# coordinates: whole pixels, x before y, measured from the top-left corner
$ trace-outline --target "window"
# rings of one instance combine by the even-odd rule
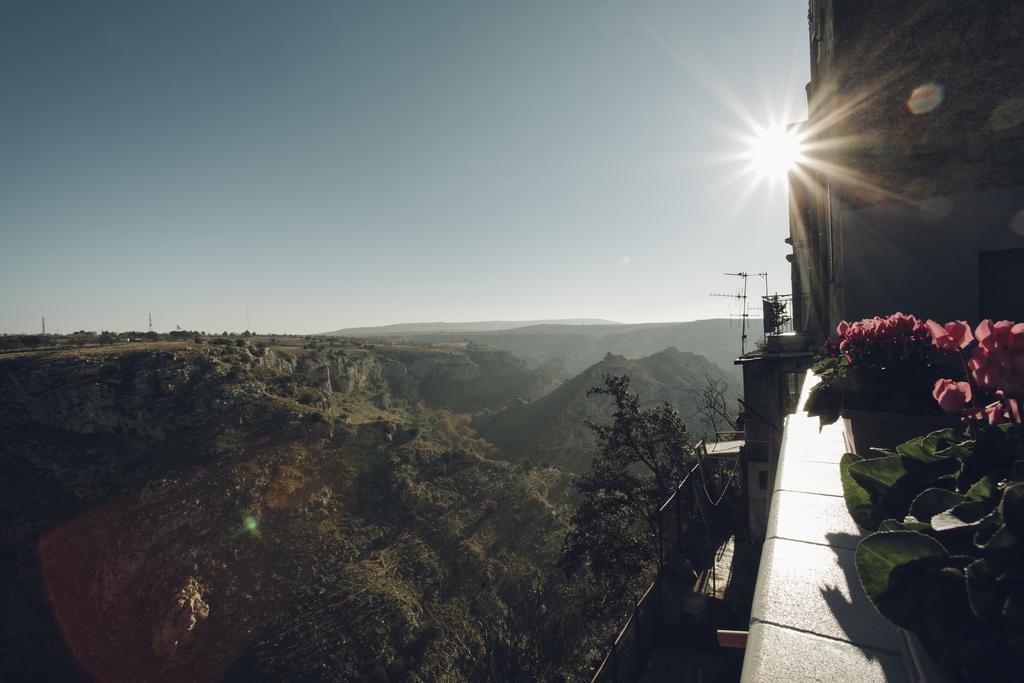
[[[1021,276],[1024,272],[1024,248],[980,252],[978,265],[979,309],[981,319],[990,318],[994,320],[1024,320],[1024,300],[1020,295]]]

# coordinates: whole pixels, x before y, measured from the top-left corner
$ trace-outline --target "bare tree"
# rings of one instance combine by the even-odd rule
[[[730,411],[726,398],[728,390],[728,385],[724,378],[714,377],[706,371],[704,377],[704,385],[696,398],[697,409],[691,417],[698,416],[706,429],[709,428],[712,433],[720,432],[720,427],[727,425],[731,429],[735,430],[734,414]]]

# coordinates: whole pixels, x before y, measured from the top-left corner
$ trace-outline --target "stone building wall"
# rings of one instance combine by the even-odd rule
[[[938,317],[976,318],[987,310],[1024,317],[1009,301],[984,302],[983,267],[987,254],[1024,249],[1024,3],[1014,0],[963,2],[953,0],[809,0],[809,41],[812,79],[808,86],[810,164],[795,178],[791,206],[791,238],[794,244],[794,293],[804,298],[809,331],[824,337],[838,320],[903,310]],[[936,271],[957,273],[953,278],[921,280]]]

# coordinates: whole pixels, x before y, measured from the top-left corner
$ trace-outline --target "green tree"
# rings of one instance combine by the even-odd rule
[[[582,498],[572,517],[571,528],[563,546],[562,565],[568,574],[584,572],[590,575],[597,590],[619,602],[640,577],[648,575],[657,558],[657,511],[694,464],[693,451],[689,432],[679,413],[668,402],[653,408],[641,408],[638,395],[629,391],[629,378],[625,376],[605,376],[603,385],[587,393],[608,396],[615,402],[612,424],[587,423],[596,435],[597,446],[591,469],[574,483]]]

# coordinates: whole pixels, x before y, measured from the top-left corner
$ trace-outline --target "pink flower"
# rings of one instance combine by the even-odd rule
[[[995,425],[1001,424],[1007,421],[1007,416],[1002,403],[1003,402],[997,401],[985,407],[984,410],[985,415],[989,424],[994,426]]]
[[[972,353],[967,365],[977,385],[982,388],[990,390],[1000,390],[1011,395],[1018,395],[1024,393],[1024,352],[1000,349],[988,351],[979,346]]]
[[[1009,335],[1009,341],[1008,345],[1011,350],[1016,351],[1024,351],[1024,323],[1017,323],[1011,327]]]
[[[1022,417],[1020,400],[1014,398],[1006,399],[1008,416],[1017,424],[1022,424]]]
[[[846,356],[851,363],[884,368],[907,361],[923,361],[925,348],[930,337],[926,325],[914,316],[898,312],[884,318],[879,316],[854,322],[842,321],[836,327],[837,336],[836,342],[840,353]]]
[[[976,329],[975,336],[979,343],[979,346],[987,352],[1008,348],[1013,340],[1016,344],[1016,339],[1023,330],[1013,333],[1017,327],[1013,322],[1004,320],[993,324],[989,318],[980,323]]]
[[[948,322],[943,326],[930,319],[925,323],[935,345],[939,350],[954,351],[965,348],[974,338],[968,325],[965,321],[956,321]]]
[[[963,412],[972,397],[971,386],[966,382],[959,382],[949,379],[938,379],[933,390],[933,396],[945,413],[952,414],[959,414]]]

